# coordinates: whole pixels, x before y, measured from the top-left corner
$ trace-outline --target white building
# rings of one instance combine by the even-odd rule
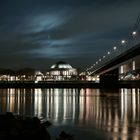
[[[61,61],[57,62],[58,63],[52,65],[48,71],[46,73],[46,79],[49,80],[76,80],[78,75],[77,69],[73,68],[71,65],[64,62],[62,61]]]

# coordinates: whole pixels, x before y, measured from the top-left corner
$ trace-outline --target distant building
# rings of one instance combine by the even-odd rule
[[[119,68],[119,80],[140,80],[140,60],[139,62],[140,58],[140,54],[139,56],[137,56],[133,58],[128,61],[126,62],[128,63],[123,63]]]
[[[73,68],[71,65],[66,63],[62,61],[61,61],[57,62],[58,63],[52,65],[49,70],[44,73],[43,71],[43,73],[39,70],[29,69],[31,68],[26,68],[16,71],[8,70],[4,69],[0,69],[0,81],[33,81],[37,82],[42,81],[48,81],[52,80],[50,81],[61,80],[77,80],[78,76],[78,74],[77,69]]]
[[[78,75],[77,69],[73,68],[70,64],[67,64],[67,63],[63,61],[61,61],[57,62],[58,63],[52,65],[48,71],[46,73],[46,79],[49,80],[76,80]]]
[[[44,75],[41,71],[37,70],[39,71],[35,71],[34,80],[37,81],[43,81],[44,79]]]
[[[16,71],[4,69],[0,70],[0,81],[33,81],[35,78],[35,70],[34,69],[26,68],[24,69],[23,69]]]

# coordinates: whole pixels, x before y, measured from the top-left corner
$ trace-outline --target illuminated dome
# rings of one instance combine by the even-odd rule
[[[46,72],[46,76],[47,80],[61,80],[59,81],[64,80],[72,80],[76,79],[78,74],[77,69],[73,68],[72,66],[68,64],[63,61],[61,61],[57,62],[58,63],[52,65],[48,71]]]
[[[72,66],[62,61],[61,61],[57,62],[57,63],[52,65],[51,68],[52,69],[72,69]]]

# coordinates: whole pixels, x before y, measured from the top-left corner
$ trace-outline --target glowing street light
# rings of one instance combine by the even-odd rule
[[[137,32],[135,31],[132,32],[132,37],[134,38],[137,34]]]
[[[108,50],[107,54],[109,55],[110,53]]]
[[[96,64],[98,64],[98,61],[96,61]]]
[[[132,34],[134,36],[138,33],[135,31],[133,31]]]
[[[121,41],[122,45],[123,44],[127,42],[124,40]]]
[[[101,61],[101,59],[98,60]]]
[[[113,50],[116,50],[118,48],[115,46],[114,45]]]
[[[105,56],[104,54],[103,58],[107,57]]]

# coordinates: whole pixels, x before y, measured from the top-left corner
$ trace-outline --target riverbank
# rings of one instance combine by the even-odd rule
[[[9,82],[5,81],[1,81],[0,84],[0,88],[140,88],[140,81],[120,81],[117,83],[98,83],[91,81],[42,81],[38,82],[32,81],[11,81]]]
[[[43,121],[40,119],[36,117],[27,117],[19,115],[13,115],[12,112],[7,112],[4,114],[0,114],[0,140],[12,140],[10,139],[19,140],[19,139],[22,140],[35,139],[40,140],[38,139],[45,140],[51,140],[54,134],[50,135],[50,134],[48,131],[48,127],[50,127],[52,125],[51,122],[47,121]],[[59,132],[58,137],[57,135],[55,139],[60,140],[74,140],[74,135],[72,134],[67,133],[63,130],[64,131]]]
[[[5,113],[7,114],[0,114],[0,139],[3,140],[9,140],[13,139],[16,140],[21,139],[19,140],[32,139],[36,139],[49,140],[52,138],[47,130],[47,129],[51,124],[51,123],[47,121],[45,122],[41,122],[37,117],[29,118],[31,117],[26,117],[18,115],[14,115],[10,112]]]

